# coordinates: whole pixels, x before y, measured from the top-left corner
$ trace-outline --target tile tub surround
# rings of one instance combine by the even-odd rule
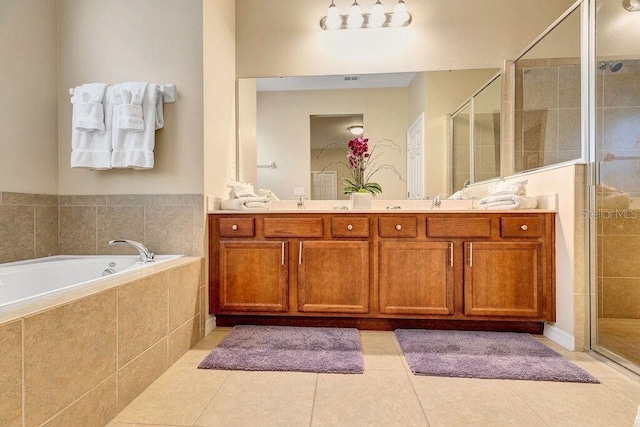
[[[0,192],[0,263],[36,258],[57,254],[58,240],[58,195],[33,194],[6,192]]]
[[[0,426],[67,425],[104,425],[157,378],[204,335],[204,319],[206,307],[200,307],[204,285],[204,258],[183,257],[150,268],[148,273],[124,275],[97,289],[94,294],[69,296],[65,302],[54,299],[52,307],[45,307],[43,301],[12,316],[5,314],[0,320],[0,338],[4,344],[0,350]]]
[[[204,256],[204,196],[199,194],[93,195],[66,196],[4,192],[0,192],[0,263],[29,259],[61,254],[82,255],[107,254],[136,254],[133,250],[124,246],[108,246],[106,241],[117,238],[125,238],[142,242],[157,254],[180,254],[194,256]]]

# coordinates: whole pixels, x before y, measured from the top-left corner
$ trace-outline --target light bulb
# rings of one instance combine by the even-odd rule
[[[368,26],[370,28],[379,28],[383,25],[386,20],[386,16],[385,15],[383,6],[379,0],[377,0],[372,9],[372,11],[369,17]]]
[[[329,6],[325,20],[325,24],[326,28],[331,30],[339,28],[342,24],[342,20],[339,14],[337,7],[332,0],[331,6]]]
[[[356,0],[351,7],[349,13],[347,20],[347,28],[352,29],[357,29],[362,27],[364,21],[364,17],[362,15],[361,9]]]
[[[394,9],[393,16],[391,22],[391,26],[403,26],[409,19],[409,15],[407,11],[406,6],[403,0],[399,0]]]

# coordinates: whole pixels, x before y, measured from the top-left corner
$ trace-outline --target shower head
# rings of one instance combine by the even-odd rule
[[[614,63],[606,62],[600,62],[598,66],[599,70],[604,70],[608,67],[611,72],[615,72],[614,73],[618,71],[623,67],[623,63],[621,62]]]

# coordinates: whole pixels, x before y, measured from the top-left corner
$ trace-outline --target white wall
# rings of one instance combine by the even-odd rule
[[[271,189],[280,199],[294,199],[294,187],[304,187],[307,195],[311,195],[310,182],[310,115],[364,114],[365,136],[369,138],[369,146],[382,139],[390,139],[401,147],[401,152],[386,151],[384,163],[393,164],[406,179],[406,140],[408,96],[406,88],[387,88],[381,89],[325,90],[266,92],[258,92],[258,118],[257,122],[258,146],[257,162],[261,164],[275,161],[278,169],[258,169],[257,187]],[[384,199],[406,199],[406,183],[399,180],[392,171],[382,170],[371,179],[381,184],[384,192],[377,198]]]
[[[306,0],[236,0],[237,29],[237,65],[238,77],[257,77],[430,70],[471,69],[501,67],[503,60],[513,58],[572,4],[575,0],[485,0],[481,1],[457,0],[406,0],[406,5],[414,20],[407,28],[358,31],[322,31],[318,23],[326,13],[330,1]],[[347,13],[352,0],[335,0],[341,13]],[[390,10],[396,1],[383,0],[385,7]],[[367,2],[360,5],[365,9],[370,8],[373,2]]]
[[[58,160],[59,164],[58,189],[60,194],[201,193],[203,186],[203,1],[197,0],[58,0],[59,56],[58,101]],[[178,92],[177,103],[164,105],[165,127],[156,132],[155,167],[147,171],[124,170],[92,171],[85,169],[70,169],[69,164],[71,145],[71,106],[67,89],[89,82],[119,83],[124,81],[144,81],[176,84]]]
[[[35,0],[1,0],[0,5],[0,57],[2,61],[0,68],[0,80],[3,84],[0,100],[0,191],[51,194],[57,194],[57,57],[56,1]]]
[[[235,145],[236,141],[235,108],[235,13],[234,0],[203,0],[203,23],[204,101],[204,158],[197,163],[201,165],[204,160],[204,188],[205,194],[224,198],[228,197],[227,180],[235,176],[235,170],[231,171],[231,166],[235,164]]]

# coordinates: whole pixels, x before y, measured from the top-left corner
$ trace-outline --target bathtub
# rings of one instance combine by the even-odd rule
[[[155,262],[146,264],[140,261],[139,256],[66,256],[62,255],[10,263],[0,264],[0,313],[7,311],[13,307],[39,301],[50,296],[56,296],[73,291],[85,286],[97,284],[101,281],[107,280],[132,271],[156,265],[180,257],[180,255],[160,255],[155,257]]]

